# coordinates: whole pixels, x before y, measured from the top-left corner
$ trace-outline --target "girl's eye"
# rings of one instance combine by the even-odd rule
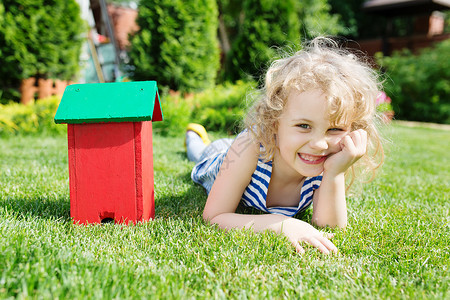
[[[334,133],[339,133],[339,134],[343,132],[347,131],[347,128],[343,127],[334,127],[336,128],[332,128],[328,129],[329,132]]]
[[[307,124],[297,124],[296,126],[303,129],[310,129],[311,127]]]

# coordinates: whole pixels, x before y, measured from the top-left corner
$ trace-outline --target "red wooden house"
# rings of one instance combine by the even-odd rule
[[[68,123],[69,178],[70,184],[70,213],[74,223],[103,223],[111,221],[122,223],[146,221],[154,217],[154,189],[152,135],[152,122],[163,120],[156,81],[85,84],[70,85],[66,88],[55,116],[55,123]]]

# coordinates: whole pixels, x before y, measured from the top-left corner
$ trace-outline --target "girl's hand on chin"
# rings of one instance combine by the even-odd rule
[[[351,132],[342,138],[340,142],[341,150],[327,158],[324,164],[324,173],[330,173],[336,175],[343,173],[366,153],[368,140],[367,139],[367,133],[364,129],[359,129]]]

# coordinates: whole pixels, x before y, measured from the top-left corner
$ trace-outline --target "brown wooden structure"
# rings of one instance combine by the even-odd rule
[[[360,49],[372,57],[377,52],[383,52],[384,55],[389,55],[394,51],[407,48],[414,52],[426,47],[430,46],[436,42],[442,41],[450,38],[450,34],[444,34],[444,17],[441,11],[450,9],[450,0],[369,0],[363,4],[362,8],[363,12],[379,15],[387,18],[388,21],[385,29],[385,33],[383,37],[376,39],[358,41],[358,45],[349,45]],[[392,22],[393,18],[401,16],[409,16],[415,16],[414,29],[412,35],[405,37],[395,37],[393,30]]]

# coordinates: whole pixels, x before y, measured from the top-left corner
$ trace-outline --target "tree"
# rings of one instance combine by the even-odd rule
[[[134,80],[156,80],[160,85],[185,92],[202,90],[214,85],[219,65],[219,49],[217,37],[218,19],[217,5],[215,0],[153,0],[140,2],[139,11],[137,20],[140,30],[133,36],[131,41],[130,60],[135,69],[132,75]]]
[[[243,3],[243,20],[240,26],[238,34],[232,45],[232,49],[228,56],[227,67],[227,71],[228,79],[235,80],[248,77],[253,78],[258,78],[266,68],[268,63],[276,54],[276,47],[281,47],[300,43],[300,24],[298,19],[296,1],[294,0],[279,1],[275,0],[245,0]]]

